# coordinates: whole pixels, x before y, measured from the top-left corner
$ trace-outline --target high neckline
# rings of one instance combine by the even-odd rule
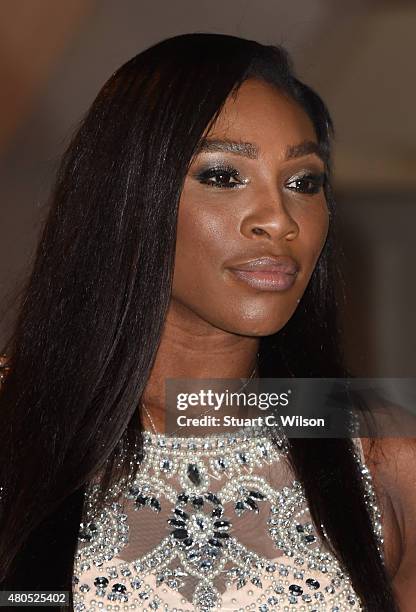
[[[171,450],[194,451],[215,450],[237,446],[245,442],[256,440],[273,440],[278,446],[283,448],[287,443],[287,437],[282,431],[282,435],[272,434],[269,427],[251,427],[232,431],[210,433],[204,436],[179,436],[175,434],[159,433],[154,433],[148,430],[143,431],[143,440],[145,449],[150,447]]]

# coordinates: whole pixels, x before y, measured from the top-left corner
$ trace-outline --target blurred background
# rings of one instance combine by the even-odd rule
[[[56,166],[72,132],[107,78],[130,57],[167,36],[194,31],[217,32],[253,38],[267,44],[283,44],[292,54],[299,77],[318,91],[328,105],[336,127],[335,166],[335,187],[344,252],[347,306],[342,317],[347,358],[351,370],[360,376],[415,377],[416,331],[414,320],[416,296],[413,267],[416,262],[416,97],[415,60],[416,2],[400,0],[290,0],[176,0],[172,2],[165,0],[20,0],[16,2],[1,0],[0,5],[0,245],[0,347],[10,330],[14,316],[13,297],[30,270],[31,260],[47,210],[45,204]]]

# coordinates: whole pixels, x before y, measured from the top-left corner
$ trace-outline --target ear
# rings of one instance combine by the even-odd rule
[[[0,390],[1,388],[3,383],[10,369],[9,365],[8,364],[8,360],[7,355],[4,354],[0,355]]]

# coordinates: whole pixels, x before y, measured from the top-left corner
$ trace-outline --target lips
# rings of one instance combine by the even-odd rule
[[[231,270],[263,271],[261,272],[282,272],[288,274],[297,274],[299,267],[295,260],[289,256],[283,255],[279,256],[267,257],[263,257],[230,266]]]
[[[235,279],[258,290],[273,291],[281,291],[289,289],[295,282],[299,267],[296,261],[292,257],[282,255],[281,256],[263,257],[229,266],[229,269]]]

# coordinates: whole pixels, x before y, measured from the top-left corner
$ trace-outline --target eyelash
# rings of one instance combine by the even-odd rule
[[[222,175],[226,175],[230,178],[237,179],[239,178],[239,173],[234,167],[226,165],[220,165],[201,172],[195,177],[203,184],[220,189],[234,189],[244,184],[245,181],[225,184],[210,182],[210,178],[216,178]],[[313,195],[317,194],[325,183],[326,179],[326,173],[320,173],[316,174],[312,173],[305,173],[305,174],[295,177],[289,183],[297,182],[295,183],[312,183],[312,188],[308,189],[302,188],[297,189],[289,188],[289,189],[308,195]]]

